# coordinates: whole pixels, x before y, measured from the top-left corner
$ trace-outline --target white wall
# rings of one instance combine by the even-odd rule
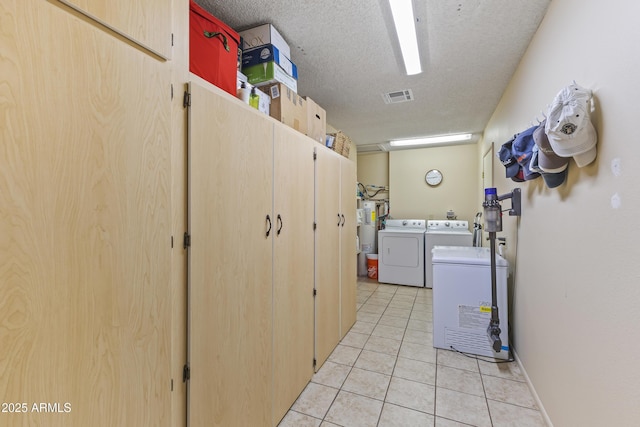
[[[387,186],[389,185],[389,157],[387,152],[371,152],[357,155],[357,180],[364,185]],[[373,198],[378,199],[388,199],[389,193],[385,191],[382,191]],[[376,192],[370,189],[369,193],[372,195]]]
[[[390,204],[392,217],[399,218],[444,219],[448,210],[453,210],[461,220],[468,220],[471,224],[476,213],[482,206],[478,204],[477,187],[480,176],[477,160],[477,146],[474,144],[394,151],[389,153],[389,166]],[[425,174],[431,169],[439,169],[443,174],[443,181],[438,187],[430,187],[425,183]]]
[[[500,194],[519,186],[523,193],[521,219],[505,217],[504,234],[507,238],[509,258],[515,270],[515,285],[513,289],[513,331],[516,350],[554,426],[640,426],[640,264],[638,256],[640,201],[640,143],[636,125],[640,96],[639,68],[640,2],[619,0],[603,2],[578,0],[556,0],[551,3],[547,14],[485,131],[484,145],[494,143],[495,152],[512,135],[527,128],[536,117],[540,118],[558,91],[573,80],[593,90],[597,109],[593,120],[599,135],[597,161],[581,170],[571,161],[568,182],[558,189],[548,190],[541,179],[519,185],[504,178],[504,169],[498,161],[494,168],[494,181]],[[612,170],[612,162],[620,162],[621,172],[618,177]],[[618,208],[611,202],[616,196],[621,202]]]

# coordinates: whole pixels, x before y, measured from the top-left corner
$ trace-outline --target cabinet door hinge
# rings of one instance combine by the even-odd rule
[[[175,99],[174,98],[174,88],[172,83],[170,89],[171,89],[170,93],[171,91],[171,100]]]
[[[174,46],[174,33],[172,33],[171,36],[171,46]]]
[[[185,231],[183,238],[183,249],[190,247],[190,235],[186,232]]]
[[[317,289],[314,288],[313,291],[313,296],[315,297],[317,294]]]
[[[313,159],[314,161],[317,160],[317,154],[314,150],[313,155]]]
[[[172,250],[174,246],[174,238],[175,237],[171,236],[171,246]]]
[[[174,381],[175,380],[171,379],[171,389],[172,393],[174,389]]]
[[[190,368],[188,364],[185,364],[183,368],[183,382],[185,382],[190,379]]]
[[[191,95],[189,92],[185,91],[184,93],[183,100],[183,106],[184,108],[192,106],[191,105]]]
[[[313,367],[315,368],[317,365],[317,361],[315,357],[313,360]]]
[[[313,230],[315,231],[317,228],[317,224],[315,221],[313,224]]]

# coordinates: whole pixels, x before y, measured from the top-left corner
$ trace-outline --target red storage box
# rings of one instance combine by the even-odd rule
[[[190,14],[189,67],[190,71],[219,87],[236,97],[239,50],[238,52],[240,38],[237,32],[232,29],[191,0],[190,5]]]

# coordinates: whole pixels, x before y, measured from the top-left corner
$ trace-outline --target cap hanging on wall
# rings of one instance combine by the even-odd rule
[[[557,94],[549,108],[545,131],[551,146],[556,154],[562,157],[573,157],[578,167],[586,166],[595,160],[597,153],[596,147],[597,141],[597,134],[590,118],[590,111],[592,107],[592,92],[574,83],[564,88]]]

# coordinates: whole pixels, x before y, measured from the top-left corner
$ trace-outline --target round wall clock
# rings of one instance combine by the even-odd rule
[[[442,181],[443,177],[442,173],[438,170],[437,169],[433,169],[431,170],[430,170],[426,173],[425,178],[426,183],[430,186],[435,186],[439,185]]]

